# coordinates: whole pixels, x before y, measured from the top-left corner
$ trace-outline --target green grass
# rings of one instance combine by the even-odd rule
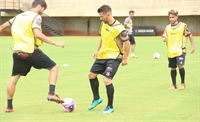
[[[56,91],[60,96],[62,98],[70,97],[74,98],[77,103],[77,107],[73,113],[67,113],[62,110],[61,106],[55,103],[49,102],[46,100],[48,89],[48,71],[32,69],[27,77],[21,77],[17,85],[16,91],[13,102],[14,106],[14,112],[9,114],[4,112],[6,107],[6,87],[10,77],[12,65],[12,52],[9,48],[13,46],[13,42],[11,37],[0,37],[0,121],[3,122],[199,122],[200,120],[200,56],[199,58],[200,50],[200,37],[195,37],[195,53],[191,55],[189,51],[190,45],[189,40],[187,45],[188,51],[186,58],[186,63],[185,67],[186,71],[186,89],[183,91],[166,89],[171,85],[170,73],[170,69],[168,69],[168,63],[166,53],[166,48],[165,43],[162,42],[160,37],[136,37],[137,43],[135,53],[140,57],[137,59],[129,59],[129,64],[123,68],[121,65],[113,81],[115,88],[115,95],[114,102],[115,112],[111,114],[105,115],[100,114],[107,104],[106,90],[101,76],[99,76],[100,84],[100,94],[104,101],[104,102],[90,112],[87,109],[91,103],[92,95],[87,75],[93,62],[92,56],[99,42],[99,37],[50,37],[57,41],[61,40],[66,42],[66,46],[64,49],[43,43],[42,50],[54,60],[59,66],[59,76]],[[153,59],[153,52],[159,52],[161,56],[159,59]],[[177,75],[177,84],[181,83],[180,82],[179,72]],[[68,67],[62,67],[64,63],[68,64]]]

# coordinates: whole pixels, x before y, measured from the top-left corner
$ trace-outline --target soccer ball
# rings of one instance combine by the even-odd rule
[[[160,55],[158,52],[155,52],[153,55],[154,58],[157,59],[161,56]]]
[[[76,103],[74,99],[70,98],[65,98],[64,101],[65,102],[61,104],[63,110],[67,112],[73,112],[76,107]]]

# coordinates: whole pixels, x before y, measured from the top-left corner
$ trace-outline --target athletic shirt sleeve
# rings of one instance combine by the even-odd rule
[[[32,29],[39,29],[40,31],[41,27],[42,19],[40,15],[37,15],[33,21],[32,25]]]
[[[118,36],[121,41],[124,42],[128,40],[129,40],[128,34],[126,30],[125,30],[121,32]]]
[[[189,36],[191,33],[187,26],[185,28],[184,34],[185,36]]]
[[[124,24],[128,24],[130,20],[131,19],[127,17],[124,22]]]

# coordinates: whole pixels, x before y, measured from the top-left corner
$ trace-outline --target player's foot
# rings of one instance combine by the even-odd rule
[[[60,97],[58,95],[54,94],[55,95],[49,94],[48,95],[47,100],[49,101],[53,101],[59,104],[64,103],[64,101],[60,99]]]
[[[181,83],[178,89],[179,90],[184,90],[185,88],[185,87],[184,83]]]
[[[102,113],[102,114],[106,114],[114,112],[114,108],[112,108],[109,106],[107,106],[103,112]]]
[[[133,53],[132,52],[130,57],[133,58],[138,58],[138,56],[137,56]]]
[[[89,106],[88,110],[92,110],[93,109],[99,104],[103,101],[102,98],[100,98],[96,100],[93,100],[91,105]]]
[[[8,107],[7,107],[5,111],[7,113],[13,112],[13,109]]]
[[[167,89],[171,90],[176,89],[176,86],[172,85]]]

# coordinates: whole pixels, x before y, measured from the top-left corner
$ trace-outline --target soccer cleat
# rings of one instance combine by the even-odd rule
[[[5,111],[7,113],[13,112],[13,109],[8,107],[7,107]]]
[[[48,95],[47,100],[49,101],[53,101],[59,104],[64,103],[64,101],[60,99],[60,97],[58,95],[54,94],[55,95],[49,94]]]
[[[185,87],[184,83],[181,83],[178,89],[179,90],[184,90],[185,88]]]
[[[133,58],[139,58],[133,53],[132,52],[130,57]]]
[[[112,108],[109,106],[107,106],[103,112],[102,113],[102,114],[106,114],[114,112],[114,108]]]
[[[173,85],[172,85],[167,89],[172,90],[177,88]]]
[[[100,98],[96,100],[93,100],[91,105],[89,106],[88,110],[92,110],[93,109],[99,104],[103,101],[102,98]]]

